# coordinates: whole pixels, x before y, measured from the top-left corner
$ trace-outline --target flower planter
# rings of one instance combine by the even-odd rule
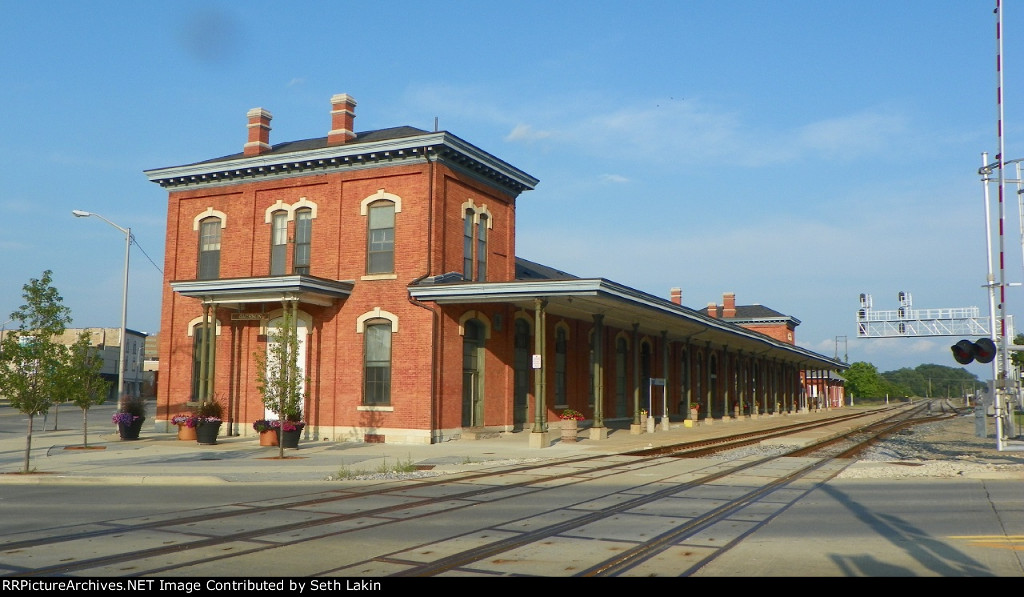
[[[178,426],[177,437],[178,440],[187,441],[195,441],[197,438],[196,431],[196,427],[192,427],[183,424]]]
[[[691,408],[690,411],[690,419],[695,420],[699,419],[699,410],[697,409]]]
[[[140,417],[129,423],[118,423],[118,427],[121,440],[138,440],[145,419],[144,417]]]
[[[578,436],[578,421],[571,419],[565,420],[564,418],[561,422],[561,441],[566,442],[573,443],[577,442]]]
[[[268,430],[259,433],[259,444],[262,446],[278,446],[278,439],[277,435],[276,430]]]
[[[195,428],[197,444],[206,445],[215,445],[217,442],[217,436],[222,423],[220,422],[213,423],[209,422],[199,422]]]
[[[302,430],[301,428],[290,430],[285,430],[283,431],[278,428],[276,430],[278,437],[278,441],[280,441],[283,448],[297,448],[301,436]]]

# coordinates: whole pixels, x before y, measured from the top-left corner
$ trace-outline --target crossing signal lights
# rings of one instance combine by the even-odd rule
[[[994,342],[989,338],[982,338],[975,342],[967,340],[962,340],[953,345],[951,348],[955,360],[962,365],[966,365],[974,361],[981,363],[989,363],[993,361],[997,350]]]

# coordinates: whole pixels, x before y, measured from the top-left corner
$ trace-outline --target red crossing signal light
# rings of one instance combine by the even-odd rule
[[[982,338],[975,342],[964,339],[958,342],[951,347],[954,358],[957,362],[963,365],[970,364],[973,360],[982,363],[989,363],[993,361],[996,355],[997,350],[994,342],[989,338]]]

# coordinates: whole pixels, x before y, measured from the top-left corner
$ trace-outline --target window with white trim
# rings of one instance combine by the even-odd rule
[[[271,239],[270,262],[270,275],[277,276],[286,274],[288,212],[284,211],[275,211],[271,218]]]
[[[391,404],[392,322],[385,320],[375,320],[366,324],[364,330],[364,376],[363,405],[383,406]]]
[[[486,206],[477,206],[470,200],[463,204],[462,216],[464,220],[463,233],[463,276],[464,280],[487,281],[488,236],[488,230],[494,225],[491,216]]]
[[[295,223],[293,253],[293,273],[307,275],[310,273],[311,256],[311,242],[313,215],[312,209],[308,208],[301,208],[295,211]]]
[[[199,224],[199,236],[198,269],[197,279],[203,280],[219,278],[222,221],[214,216],[202,220]]]
[[[367,253],[367,274],[385,274],[394,272],[395,220],[395,203],[388,201],[379,201],[369,205],[368,216]]]

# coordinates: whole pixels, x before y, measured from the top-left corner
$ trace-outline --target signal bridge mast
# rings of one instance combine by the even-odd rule
[[[870,294],[860,294],[860,307],[857,312],[857,337],[868,338],[936,336],[990,336],[990,317],[982,316],[978,307],[967,307],[940,309],[913,309],[911,293],[899,291],[899,308],[894,310],[873,310],[872,305],[872,298]]]

